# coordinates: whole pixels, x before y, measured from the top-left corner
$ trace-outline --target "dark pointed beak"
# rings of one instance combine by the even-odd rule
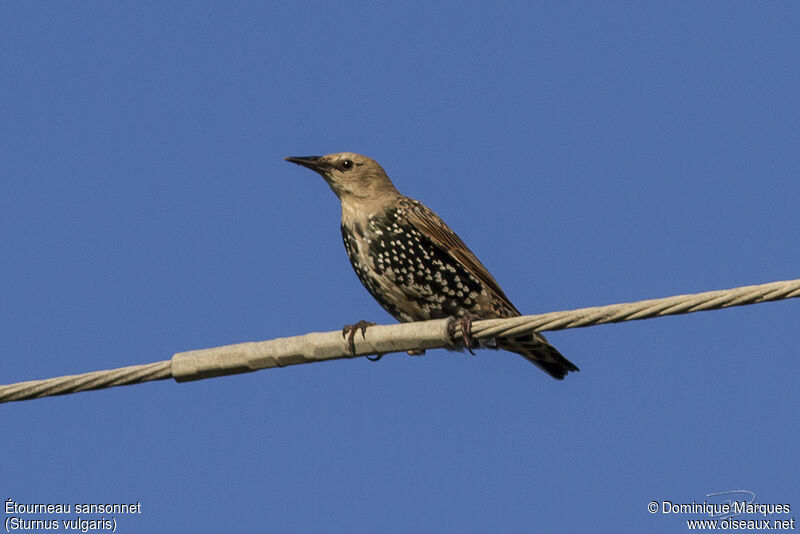
[[[291,162],[308,168],[315,171],[319,171],[323,167],[322,163],[321,156],[307,156],[303,157],[284,157],[285,161]]]

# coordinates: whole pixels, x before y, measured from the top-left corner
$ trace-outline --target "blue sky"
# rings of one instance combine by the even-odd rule
[[[338,202],[319,176],[281,161],[284,156],[356,151],[378,159],[401,191],[435,208],[487,265],[519,309],[535,313],[697,292],[800,277],[800,160],[800,8],[795,2],[724,2],[327,3],[278,2],[162,3],[3,3],[0,7],[0,273],[0,346],[3,384],[156,361],[185,350],[335,329],[361,319],[393,322],[360,285],[340,243]],[[2,405],[1,485],[4,497],[27,503],[141,503],[141,515],[118,518],[120,532],[461,532],[586,531],[680,532],[694,515],[648,514],[648,501],[702,502],[710,492],[750,489],[761,503],[789,503],[793,511],[769,519],[788,519],[800,511],[797,328],[800,300],[553,333],[548,338],[582,370],[558,383],[513,354],[483,351],[475,355],[441,352],[314,364],[184,384],[169,381]]]

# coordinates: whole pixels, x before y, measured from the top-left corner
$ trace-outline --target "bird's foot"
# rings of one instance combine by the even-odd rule
[[[415,349],[406,351],[408,355],[413,356],[420,356],[424,355],[426,351],[423,349]],[[369,360],[375,362],[381,359],[384,354],[378,354],[374,356],[365,356]]]
[[[356,331],[360,329],[362,334],[362,339],[365,339],[365,334],[367,327],[376,325],[378,323],[362,320],[352,325],[347,325],[342,328],[342,337],[347,340],[349,349],[351,356],[355,356],[355,345],[354,338]],[[378,356],[371,361],[378,361],[383,355],[376,355]]]
[[[464,316],[452,318],[448,325],[448,333],[451,339],[455,336],[456,326],[460,326],[461,336],[463,342],[466,349],[473,355],[475,354],[472,349],[474,341],[471,331],[472,321],[473,323],[473,317],[465,314]]]

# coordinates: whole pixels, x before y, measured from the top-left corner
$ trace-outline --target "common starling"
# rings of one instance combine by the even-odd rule
[[[407,322],[452,317],[460,320],[465,334],[472,319],[508,318],[520,315],[490,273],[457,235],[432,211],[418,201],[400,194],[378,162],[364,156],[352,153],[337,153],[324,156],[288,157],[284,159],[315,171],[322,176],[341,202],[342,217],[341,228],[344,244],[351,263],[361,282],[382,307],[401,322]],[[520,354],[556,379],[562,379],[569,371],[578,371],[577,367],[563,356],[539,332],[496,341],[496,347]],[[357,326],[363,328],[370,323],[360,322]]]

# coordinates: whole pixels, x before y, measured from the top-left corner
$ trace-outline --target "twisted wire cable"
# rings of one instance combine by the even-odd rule
[[[9,385],[0,386],[0,402],[5,402],[30,399],[48,396],[53,396],[118,386],[172,378],[171,367],[171,362],[167,360],[147,364],[130,366],[116,369],[96,371],[82,374],[64,376],[41,380],[27,381]]]
[[[800,280],[789,280],[758,285],[744,286],[730,289],[683,295],[604,306],[518,317],[510,319],[493,319],[473,323],[472,333],[475,338],[481,339],[519,335],[533,331],[550,331],[666,316],[683,314],[800,297]]]
[[[51,396],[173,378],[180,382],[319,361],[433,348],[459,348],[454,340],[461,337],[457,327],[451,340],[448,330],[449,319],[368,327],[364,335],[355,335],[355,353],[351,354],[341,331],[308,334],[259,342],[250,342],[178,353],[168,360],[146,364],[0,386],[0,403]],[[566,329],[696,312],[800,297],[800,279],[626,303],[502,319],[474,321],[471,331],[475,340],[508,337],[537,331]]]

